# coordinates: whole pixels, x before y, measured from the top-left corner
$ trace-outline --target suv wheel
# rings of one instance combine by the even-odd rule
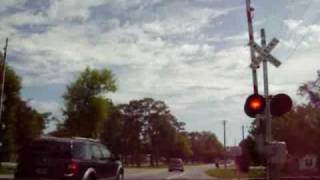
[[[116,180],[124,180],[124,174],[123,173],[119,173],[116,177]]]
[[[94,175],[90,175],[86,180],[96,180],[95,176]]]

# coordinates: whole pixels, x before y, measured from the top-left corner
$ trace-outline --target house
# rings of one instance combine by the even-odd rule
[[[317,155],[313,154],[307,154],[299,158],[298,162],[298,166],[299,170],[305,171],[306,170],[316,171],[317,169],[317,162],[318,160]]]
[[[230,147],[226,147],[226,156],[232,159],[234,159],[236,157],[241,155],[241,147],[239,146],[228,146]]]

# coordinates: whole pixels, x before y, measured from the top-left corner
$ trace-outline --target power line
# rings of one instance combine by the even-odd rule
[[[309,32],[311,28],[319,19],[318,18],[320,17],[320,13],[312,22],[307,28],[307,31],[306,32],[300,39],[297,43],[295,47],[293,49],[289,54],[287,58],[285,59],[287,60],[292,57],[292,55],[296,52],[298,48],[302,43],[309,34],[310,36]]]
[[[303,14],[301,16],[301,20],[303,20],[310,8],[313,3],[313,0],[309,0],[308,4],[307,5],[303,11]],[[294,34],[292,30],[291,32],[287,33],[286,34],[286,35],[285,39],[291,39],[291,38]],[[281,33],[282,34],[284,30],[284,29],[283,27]],[[290,17],[290,13],[289,15],[286,17]],[[292,39],[295,39],[295,35],[294,38]],[[292,12],[291,10],[290,12]],[[299,24],[298,26],[300,26]]]

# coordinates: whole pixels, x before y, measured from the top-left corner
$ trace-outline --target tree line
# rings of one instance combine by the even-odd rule
[[[63,118],[58,121],[59,122],[55,131],[49,133],[48,135],[62,137],[75,137],[75,136],[99,139],[110,148],[112,152],[120,156],[126,164],[133,164],[139,166],[147,160],[151,166],[156,166],[160,163],[171,157],[178,157],[191,162],[209,162],[222,155],[223,149],[215,134],[211,132],[187,132],[185,129],[185,123],[180,121],[174,116],[165,102],[160,100],[155,100],[148,97],[136,100],[131,100],[127,103],[121,104],[114,104],[112,100],[108,98],[109,94],[114,92],[118,89],[114,74],[109,69],[92,69],[87,67],[77,78],[66,86],[66,90],[63,96],[64,103],[63,114]],[[21,83],[21,79],[11,68],[7,66],[3,122],[5,128],[1,132],[1,141],[3,144],[1,148],[1,161],[7,161],[14,160],[16,152],[23,146],[29,143],[32,139],[43,135],[43,131],[48,123],[57,119],[49,113],[40,113],[34,109],[25,101],[20,97]]]

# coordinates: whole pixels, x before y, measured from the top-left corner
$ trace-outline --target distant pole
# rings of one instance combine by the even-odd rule
[[[224,166],[226,169],[226,120],[223,120],[223,124],[224,136]]]
[[[5,66],[6,62],[7,52],[8,42],[8,38],[6,38],[6,42],[5,42],[3,58],[2,67],[2,79],[1,86],[0,103],[0,131],[1,131],[3,127],[2,122],[2,117],[3,105],[4,89],[5,82],[6,70]]]
[[[245,136],[244,128],[245,128],[243,124],[242,127],[242,140],[244,140]]]

